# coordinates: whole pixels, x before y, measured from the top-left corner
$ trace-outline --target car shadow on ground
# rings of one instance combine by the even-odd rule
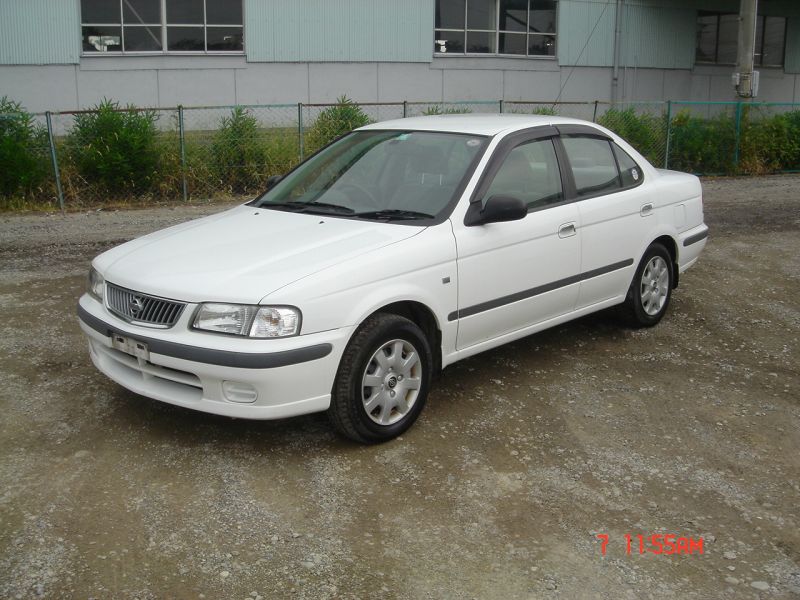
[[[134,431],[156,444],[165,442],[182,447],[195,447],[213,443],[221,448],[232,447],[239,449],[243,446],[253,451],[266,452],[301,446],[311,450],[352,448],[359,446],[335,434],[324,412],[276,420],[255,420],[239,419],[210,414],[164,403],[138,395],[108,380],[107,388],[112,409],[106,425],[119,433]],[[614,310],[608,309],[532,335],[456,363],[434,378],[429,403],[437,405],[436,411],[449,413],[450,396],[446,391],[453,387],[465,389],[484,384],[498,378],[496,365],[523,360],[526,364],[535,366],[541,361],[543,369],[554,356],[568,352],[577,345],[613,343],[627,331]],[[416,426],[406,435],[420,435],[421,427]],[[422,422],[432,410],[430,404],[421,417]],[[456,412],[447,418],[458,418]]]

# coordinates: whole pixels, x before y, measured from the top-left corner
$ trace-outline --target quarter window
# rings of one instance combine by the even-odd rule
[[[612,142],[612,148],[618,164],[619,168],[622,185],[624,187],[631,187],[639,184],[642,180],[642,170],[634,160],[621,148],[616,144]]]
[[[612,152],[611,144],[606,139],[591,137],[576,137],[569,136],[561,138],[571,167],[578,197],[592,196],[611,192],[621,188],[621,183],[616,161]]]
[[[436,0],[434,52],[441,55],[486,54],[528,56],[554,56],[556,37],[556,0]]]
[[[512,196],[523,200],[530,210],[563,201],[560,172],[552,140],[548,139],[529,142],[515,147],[506,157],[491,183],[484,198],[484,202],[494,195]]]
[[[83,52],[87,54],[106,53],[124,54],[129,53],[198,52],[243,52],[243,23],[242,0],[81,0],[82,40]]]
[[[721,13],[709,11],[698,11],[696,47],[696,63],[735,64],[737,60],[738,32],[738,15],[734,13]],[[782,66],[784,62],[784,55],[787,21],[785,17],[757,15],[754,64],[758,66]]]

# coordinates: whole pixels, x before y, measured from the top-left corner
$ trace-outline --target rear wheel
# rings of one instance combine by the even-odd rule
[[[637,269],[627,295],[625,303],[622,308],[624,315],[632,325],[642,327],[648,327],[657,324],[665,314],[669,304],[674,283],[674,269],[672,259],[666,248],[661,243],[653,243],[647,249]]]
[[[420,414],[427,398],[433,363],[430,345],[425,335],[415,323],[397,315],[379,313],[367,319],[358,329],[345,350],[334,385],[331,403],[328,414],[335,428],[348,438],[364,443],[382,442],[398,436],[410,427]]]

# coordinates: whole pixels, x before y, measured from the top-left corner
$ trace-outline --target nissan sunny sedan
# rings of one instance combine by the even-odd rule
[[[187,408],[238,418],[275,419],[326,410],[335,429],[353,440],[368,443],[392,439],[413,424],[424,407],[434,373],[459,360],[584,315],[618,304],[633,325],[654,326],[664,316],[680,274],[696,262],[707,238],[699,179],[690,175],[655,168],[624,140],[596,124],[560,117],[508,115],[449,115],[402,119],[369,125],[342,137],[295,168],[253,201],[216,215],[178,225],[120,245],[93,259],[87,292],[79,299],[78,314],[95,367],[113,380],[138,394]]]

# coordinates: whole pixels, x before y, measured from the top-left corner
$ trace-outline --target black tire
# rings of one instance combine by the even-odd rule
[[[377,313],[368,318],[358,329],[349,342],[342,358],[333,387],[331,403],[328,415],[335,429],[347,438],[362,443],[377,443],[387,441],[400,435],[414,423],[423,409],[429,390],[433,365],[430,343],[420,328],[410,320],[394,314]],[[382,349],[385,360],[408,359],[410,349],[416,352],[418,359],[414,364],[413,371],[406,372],[405,384],[402,375],[395,376],[392,384],[392,373],[401,373],[393,364],[386,369],[378,365],[378,351]],[[393,398],[403,396],[402,401],[408,401],[408,410],[404,414],[401,406],[392,408],[385,413],[387,424],[382,424],[375,421],[384,416],[384,407],[395,401],[388,399],[391,392]],[[364,393],[369,393],[379,402],[371,415],[365,405]],[[363,385],[367,376],[383,379],[387,383],[373,387]],[[395,351],[397,341],[402,342],[401,351]],[[385,354],[386,349],[393,350],[392,354]]]
[[[650,245],[645,252],[638,266],[624,303],[621,307],[621,313],[624,319],[631,325],[635,327],[651,327],[655,325],[662,319],[668,308],[674,285],[674,266],[672,258],[667,249],[660,243],[655,243]],[[645,272],[651,273],[653,260],[660,265],[659,259],[666,268],[666,283],[662,280],[653,288],[652,283],[654,279],[645,280]],[[648,290],[656,289],[660,295],[666,286],[666,294],[662,300],[655,301],[643,300],[643,294]],[[651,270],[647,271],[650,264]]]

